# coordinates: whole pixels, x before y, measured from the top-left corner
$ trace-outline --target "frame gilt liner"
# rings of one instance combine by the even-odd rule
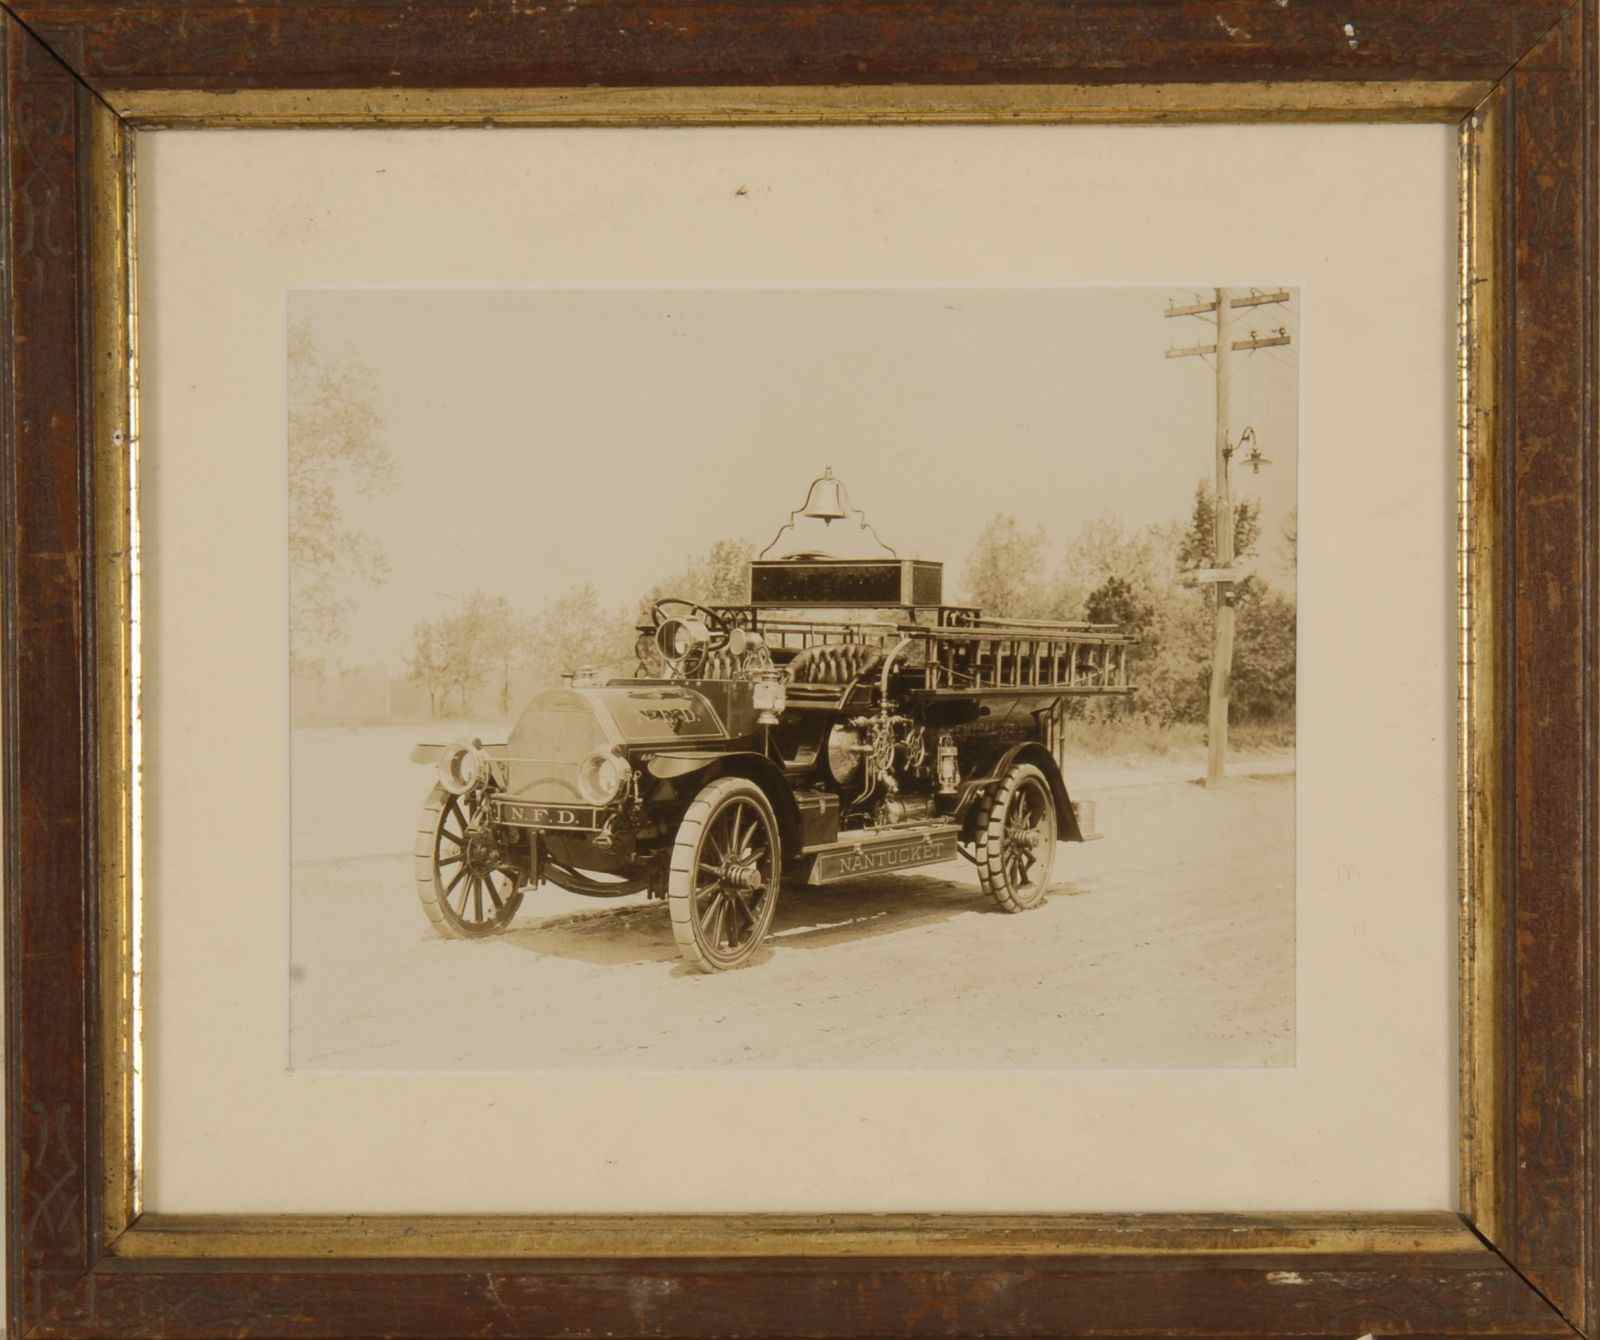
[[[1595,1073],[1600,951],[1596,896],[1597,117],[1597,0],[1220,0],[1204,7],[1149,0],[978,0],[962,5],[868,0],[457,5],[446,0],[13,0],[0,16],[5,116],[0,128],[0,378],[7,1034],[7,1296],[15,1336],[880,1335],[1600,1335],[1600,1077]],[[137,364],[132,138],[168,126],[1266,121],[1442,121],[1460,125],[1460,644],[1460,1213],[1280,1215],[165,1218],[142,1213],[139,1184],[139,910],[132,896],[141,829],[128,769],[137,752]]]

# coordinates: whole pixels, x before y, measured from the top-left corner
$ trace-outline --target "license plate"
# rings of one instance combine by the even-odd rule
[[[556,805],[510,800],[497,800],[495,804],[497,821],[506,824],[536,828],[594,830],[599,827],[595,806]]]

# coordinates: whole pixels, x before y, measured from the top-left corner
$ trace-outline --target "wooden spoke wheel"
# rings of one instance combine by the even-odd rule
[[[460,797],[435,784],[426,799],[419,818],[414,857],[417,896],[433,930],[444,938],[480,938],[502,931],[511,921],[522,901],[519,872],[500,849],[492,830],[478,823],[483,802],[481,790]]]
[[[1035,764],[1018,764],[989,792],[978,815],[976,845],[977,866],[981,885],[1006,912],[1021,912],[1038,906],[1045,900],[1057,843],[1057,818],[1049,781]]]
[[[674,938],[683,957],[701,971],[714,972],[746,965],[768,933],[776,907],[782,864],[779,828],[769,801],[758,786],[744,778],[722,778],[707,785],[689,807],[679,827],[669,870],[668,898]]]

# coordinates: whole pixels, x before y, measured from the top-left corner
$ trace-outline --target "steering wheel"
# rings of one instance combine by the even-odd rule
[[[706,607],[688,599],[671,597],[666,597],[654,601],[650,608],[652,628],[659,629],[669,618],[662,607],[673,606],[680,607],[689,613],[700,615],[712,634],[712,644],[713,648],[726,641],[731,628],[724,618]]]
[[[734,629],[724,618],[699,603],[683,598],[665,597],[652,602],[650,609],[651,631],[641,637],[639,647],[641,665],[646,664],[646,639],[650,644],[650,650],[663,661],[673,675],[688,674],[705,659],[707,654],[729,646],[734,637]],[[704,640],[696,640],[675,654],[672,645],[680,629],[667,630],[670,624],[686,624],[692,617],[703,625],[707,635]]]

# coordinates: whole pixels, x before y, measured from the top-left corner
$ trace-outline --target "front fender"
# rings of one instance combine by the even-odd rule
[[[726,752],[695,751],[682,751],[671,753],[659,753],[651,756],[645,765],[645,769],[651,776],[660,780],[670,780],[689,775],[729,756]]]
[[[1084,838],[1060,769],[1055,759],[1043,745],[1036,741],[1023,741],[1006,750],[984,777],[968,780],[963,787],[963,793],[956,809],[956,817],[965,821],[974,811],[980,796],[1003,779],[1014,765],[1025,762],[1037,766],[1045,776],[1050,786],[1058,817],[1058,840],[1082,842]]]
[[[760,786],[772,805],[780,826],[784,848],[792,856],[798,854],[801,844],[801,820],[792,789],[782,770],[765,755],[754,751],[720,752],[684,750],[654,754],[645,765],[645,771],[663,781],[698,775],[700,786],[722,776],[743,776]]]

